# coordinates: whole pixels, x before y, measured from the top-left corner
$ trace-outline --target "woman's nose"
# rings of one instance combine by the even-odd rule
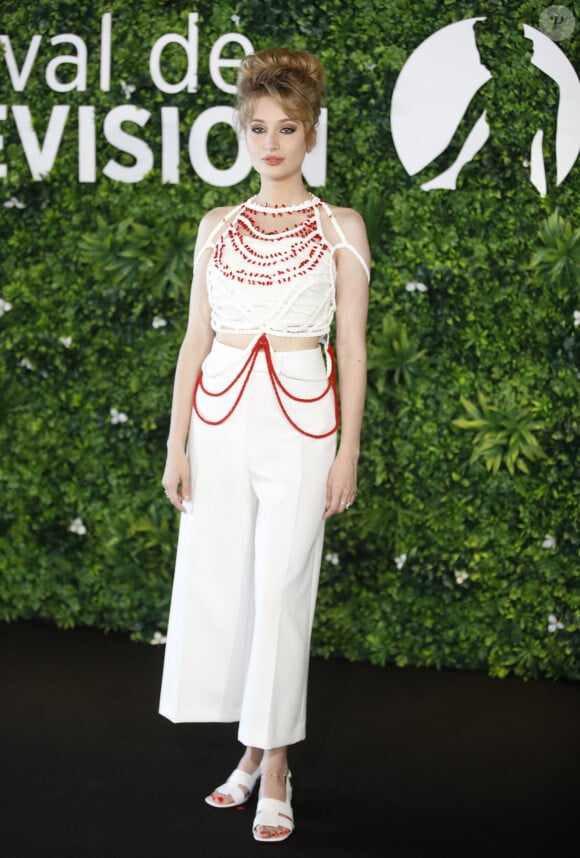
[[[275,135],[273,134],[267,134],[264,143],[264,147],[269,150],[273,149],[277,149],[279,144]]]

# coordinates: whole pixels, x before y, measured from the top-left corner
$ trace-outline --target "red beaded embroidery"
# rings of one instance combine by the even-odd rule
[[[323,202],[314,197],[306,203],[295,207],[271,207],[259,206],[247,201],[219,239],[215,247],[214,264],[227,278],[246,285],[267,286],[290,282],[316,269],[324,255],[329,252],[329,247],[321,233],[316,210]],[[278,231],[267,231],[259,226],[252,212],[280,216],[293,211],[306,213],[305,217],[294,226]]]

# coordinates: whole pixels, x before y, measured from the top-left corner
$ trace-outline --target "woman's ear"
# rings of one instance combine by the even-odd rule
[[[307,138],[307,143],[306,150],[309,154],[314,148],[316,144],[317,140],[317,133],[316,128],[312,127],[308,133]]]

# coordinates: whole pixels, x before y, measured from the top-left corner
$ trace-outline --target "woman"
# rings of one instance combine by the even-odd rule
[[[283,841],[294,830],[287,746],[304,739],[309,647],[321,558],[325,518],[346,511],[354,501],[366,375],[365,333],[370,258],[364,223],[355,210],[331,207],[306,191],[302,177],[303,158],[314,146],[325,81],[319,60],[307,53],[274,48],[246,57],[239,71],[237,103],[240,123],[260,185],[258,195],[236,207],[211,210],[202,220],[198,232],[188,325],[177,363],[166,466],[162,482],[169,500],[182,513],[159,712],[173,721],[239,721],[239,739],[247,749],[229,779],[206,798],[208,804],[224,810],[244,803],[261,775],[260,797],[252,831],[256,840]],[[327,341],[334,315],[340,387],[341,446],[336,450],[337,407],[332,350]]]

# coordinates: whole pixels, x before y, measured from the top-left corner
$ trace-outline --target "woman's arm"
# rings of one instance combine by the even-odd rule
[[[171,502],[178,510],[185,511],[181,501],[190,499],[190,467],[185,451],[191,417],[193,391],[203,360],[210,350],[214,335],[210,322],[210,310],[207,293],[205,273],[210,253],[209,249],[196,258],[227,209],[216,209],[206,214],[199,226],[195,252],[196,263],[191,290],[188,323],[177,361],[174,383],[170,425],[167,446],[167,456],[162,483]]]
[[[360,437],[365,401],[367,371],[366,360],[366,327],[368,307],[368,282],[367,275],[359,259],[348,249],[342,248],[337,253],[337,281],[336,344],[338,368],[341,420],[340,445],[328,479],[325,519],[343,510],[354,501],[357,483],[357,467],[360,449]],[[370,268],[370,254],[364,221],[357,212],[347,209],[338,209],[335,214],[348,242],[357,250]]]

